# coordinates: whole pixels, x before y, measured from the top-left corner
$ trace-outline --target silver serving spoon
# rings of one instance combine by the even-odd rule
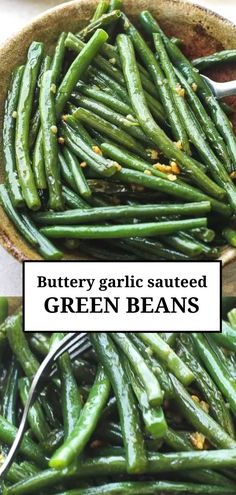
[[[217,99],[220,99],[227,96],[231,96],[236,95],[236,80],[232,81],[220,83],[221,82],[216,82],[212,80],[206,76],[201,74],[201,75],[204,79],[210,88]]]

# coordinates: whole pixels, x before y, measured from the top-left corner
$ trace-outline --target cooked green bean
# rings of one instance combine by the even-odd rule
[[[212,147],[218,156],[223,162],[227,170],[227,164],[230,162],[226,146],[225,145],[223,139],[219,133],[214,123],[206,111],[204,106],[201,102],[197,95],[190,84],[188,83],[179,70],[175,68],[176,73],[180,83],[186,92],[187,98],[190,104],[208,139]]]
[[[109,7],[109,1],[107,0],[99,0],[99,1],[96,8],[94,13],[91,19],[91,22],[94,22],[98,20],[103,14],[107,13],[107,11]]]
[[[21,83],[24,70],[24,66],[20,66],[13,74],[11,83],[5,105],[5,110],[3,126],[3,145],[4,161],[7,183],[12,201],[14,206],[21,206],[23,203],[23,199],[17,175],[16,168],[15,141],[15,130],[17,110],[19,96]]]
[[[134,405],[134,399],[131,387],[128,382],[122,365],[120,361],[118,353],[110,338],[106,333],[100,332],[91,336],[93,345],[100,360],[103,364],[106,372],[111,382],[112,387],[115,392],[116,396],[125,448],[126,452],[127,470],[130,473],[137,473],[145,471],[147,463],[147,460],[141,431],[139,425],[139,414]]]
[[[222,235],[226,240],[230,246],[236,247],[236,233],[235,229],[234,229],[230,227],[225,227],[222,232]]]
[[[24,436],[23,440],[20,447],[20,452],[25,455],[28,459],[33,461],[39,466],[46,468],[47,464],[47,460],[44,454],[39,445],[26,436]],[[4,418],[0,414],[0,440],[10,445],[12,444],[16,436],[17,432],[17,428],[10,423]]]
[[[209,210],[210,204],[209,202],[194,203],[159,205],[154,204],[150,205],[122,206],[95,208],[91,210],[77,209],[70,210],[60,213],[43,212],[35,214],[34,218],[37,223],[45,225],[70,225],[91,222],[91,223],[106,220],[133,218],[154,218],[159,216],[172,215],[190,216],[202,214],[203,215]]]
[[[69,466],[74,459],[81,453],[95,429],[103,408],[106,404],[109,395],[110,387],[110,383],[102,367],[98,371],[95,381],[91,389],[87,400],[82,410],[77,422],[64,443],[53,455],[49,463],[50,467],[57,469],[62,469]]]
[[[219,63],[234,62],[236,61],[236,52],[235,48],[230,50],[225,50],[221,51],[202,57],[195,59],[192,62],[195,67],[200,70],[207,68]]]
[[[52,88],[53,81],[52,76],[52,71],[47,71],[42,75],[42,80],[40,94],[40,111],[43,147],[43,152],[46,176],[49,193],[49,208],[56,210],[61,210],[63,207],[63,201],[60,177],[60,170],[58,164],[58,156],[57,133],[55,103],[54,94]]]
[[[0,202],[9,217],[13,223],[26,240],[39,251],[40,254],[46,259],[58,259],[62,258],[63,254],[59,250],[54,247],[52,243],[47,240],[36,228],[33,223],[30,219],[27,214],[18,212],[14,208],[12,204],[9,196],[7,190],[4,185],[0,185]]]
[[[121,349],[134,369],[144,388],[146,392],[148,400],[151,406],[158,406],[162,403],[163,397],[158,380],[146,363],[145,360],[133,344],[125,333],[117,332],[112,334],[112,338]]]
[[[202,334],[193,334],[192,337],[197,350],[206,367],[208,371],[227,400],[230,403],[231,409],[234,415],[236,414],[236,389],[234,381],[228,376],[227,369],[225,369],[224,363],[222,363],[214,352],[214,348],[212,348],[213,342],[211,345]]]
[[[135,236],[152,236],[170,234],[182,230],[188,230],[195,227],[206,225],[206,218],[195,218],[197,219],[164,222],[152,223],[154,222],[147,223],[120,225],[113,225],[105,226],[101,225],[71,226],[63,225],[42,227],[41,233],[47,237],[52,238],[71,238],[92,239],[115,238],[125,238]]]
[[[63,79],[58,89],[56,97],[56,112],[58,117],[63,110],[66,103],[70,97],[77,83],[81,76],[85,71],[102,45],[107,39],[108,36],[106,32],[101,29],[98,29],[91,38],[79,54],[71,65]]]
[[[37,210],[40,206],[40,199],[37,190],[32,170],[29,152],[29,132],[31,109],[32,111],[33,96],[42,57],[43,51],[43,44],[41,43],[33,42],[29,48],[27,62],[24,69],[18,103],[17,111],[15,139],[16,164],[20,183],[24,199],[29,209]]]
[[[39,442],[39,443],[43,442],[45,438],[49,435],[50,430],[45,418],[42,408],[39,402],[35,401],[29,411],[28,416],[28,421],[32,431],[34,435]],[[21,378],[19,381],[19,392],[21,400],[24,406],[25,406],[28,398],[30,386],[30,381],[26,378]]]
[[[78,488],[61,492],[56,495],[114,495],[140,495],[145,493],[145,495],[154,495],[157,493],[170,493],[174,492],[176,494],[180,493],[203,494],[220,494],[225,495],[234,493],[235,487],[227,487],[227,488],[215,485],[210,486],[208,485],[169,481],[135,482],[131,482],[109,483],[109,484],[98,486],[94,488]]]
[[[73,176],[75,185],[76,185],[77,191],[83,198],[89,197],[92,193],[87,181],[83,173],[83,171],[75,155],[66,147],[64,147],[63,152],[66,161],[69,168],[70,169]]]
[[[179,379],[185,386],[189,384],[194,380],[194,376],[190,368],[184,364],[184,363],[177,355],[169,345],[156,333],[152,333],[140,332],[140,336],[143,341],[149,346],[157,356],[159,358],[165,363],[168,369],[172,371]]]
[[[219,448],[228,448],[235,449],[236,443],[222,427],[210,416],[203,409],[190,395],[185,389],[181,383],[173,376],[171,377],[175,393],[175,400],[179,406],[182,413],[189,423],[193,425],[196,430],[204,434],[208,439],[211,443]]]
[[[52,83],[57,85],[61,75],[63,62],[64,57],[66,48],[65,42],[67,35],[67,34],[63,32],[58,39],[54,55],[52,61],[51,67],[50,68],[52,72]]]
[[[33,152],[32,163],[32,168],[34,173],[36,184],[38,189],[47,189],[47,181],[45,171],[44,151],[43,142],[43,137],[42,130],[40,129],[37,136]]]
[[[78,36],[83,39],[87,38],[87,37],[95,32],[95,33],[101,28],[107,27],[108,26],[114,22],[118,21],[121,15],[120,11],[118,10],[112,10],[112,11],[102,15],[99,19],[89,23],[87,26],[78,33]]]
[[[79,417],[81,412],[82,406],[80,394],[73,372],[72,364],[69,355],[65,352],[58,360],[58,367],[60,375],[61,383],[61,396],[63,417],[64,437],[65,439],[70,438],[69,437],[74,430]],[[54,333],[51,340],[51,347],[56,344],[65,336],[61,333]]]

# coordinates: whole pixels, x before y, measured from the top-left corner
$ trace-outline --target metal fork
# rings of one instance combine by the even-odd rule
[[[236,82],[235,80],[221,83],[214,81],[208,77],[202,74],[201,75],[212,91],[215,97],[219,99],[223,98],[223,97],[236,95]]]
[[[5,473],[8,471],[13,461],[19,447],[22,441],[27,421],[28,412],[33,403],[36,398],[36,393],[44,382],[45,378],[52,378],[56,372],[57,368],[55,364],[58,358],[66,352],[68,352],[72,360],[73,360],[91,347],[91,345],[86,332],[70,332],[57,344],[52,348],[41,364],[36,374],[35,375],[30,388],[28,398],[23,413],[20,425],[19,426],[16,437],[3,464],[0,468],[0,481]]]

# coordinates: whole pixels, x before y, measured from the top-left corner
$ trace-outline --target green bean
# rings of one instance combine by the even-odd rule
[[[107,0],[99,0],[99,1],[96,8],[94,13],[91,19],[91,22],[94,22],[98,20],[103,14],[107,13],[107,12],[109,5],[109,1]]]
[[[226,142],[234,168],[236,165],[236,138],[234,134],[229,120],[221,108],[220,105],[207,84],[198,72],[192,65],[177,46],[173,44],[169,40],[160,29],[156,21],[148,11],[145,11],[140,14],[140,20],[144,28],[149,34],[155,32],[160,32],[164,41],[169,55],[172,61],[187,79],[190,84],[195,83],[197,86],[197,90],[200,96],[208,110],[218,130]]]
[[[230,216],[230,208],[226,205],[201,192],[197,189],[187,184],[179,183],[181,181],[171,181],[165,178],[162,179],[161,172],[158,171],[158,178],[156,172],[154,177],[144,173],[138,173],[134,170],[128,170],[124,168],[116,173],[116,178],[121,180],[123,182],[147,187],[154,190],[158,190],[177,197],[195,201],[197,200],[202,201],[210,201],[213,210],[215,210],[226,216]],[[114,146],[106,143],[101,146],[104,151],[106,150],[107,155],[111,157],[120,156],[122,159],[122,163],[133,165],[133,168],[137,170],[141,168],[142,164],[136,160],[132,161],[131,153],[125,157],[121,149],[122,154],[117,155],[117,146],[114,153]],[[109,155],[108,152],[108,145],[109,147]]]
[[[71,226],[63,225],[49,226],[41,228],[41,233],[47,237],[52,238],[71,238],[92,239],[115,238],[122,238],[150,236],[163,235],[179,231],[180,230],[188,230],[197,226],[202,226],[206,225],[206,219],[196,218],[197,219],[163,222],[156,223],[152,222],[149,223],[113,225],[105,226],[101,225]]]
[[[41,235],[27,215],[23,213],[18,213],[14,208],[12,204],[9,196],[7,190],[4,185],[0,185],[0,202],[6,212],[8,216],[19,231],[28,242],[35,247],[44,258],[49,259],[59,259],[63,256],[61,252],[52,245],[45,237]]]
[[[230,405],[232,411],[235,416],[236,412],[236,387],[234,382],[228,374],[227,370],[225,367],[224,363],[222,363],[214,352],[213,342],[209,343],[203,335],[194,333],[192,336],[196,348],[208,371],[217,385],[219,389],[226,398]]]
[[[133,109],[129,105],[113,96],[100,90],[93,87],[88,86],[82,83],[78,83],[76,87],[77,90],[84,95],[89,97],[100,102],[119,113],[125,116],[134,115]],[[80,99],[79,93],[72,96],[79,105]]]
[[[58,89],[56,97],[56,112],[58,117],[63,110],[66,103],[69,99],[78,81],[89,65],[102,45],[107,39],[107,33],[99,28],[87,43],[71,65],[64,77]]]
[[[24,224],[30,233],[32,239],[36,239],[35,240],[37,244],[37,249],[44,259],[53,260],[58,260],[62,258],[63,257],[63,253],[58,249],[44,236],[38,231],[31,219],[27,214],[23,213],[21,215]]]
[[[31,429],[34,435],[39,442],[43,442],[45,438],[49,435],[50,430],[48,425],[45,419],[43,411],[39,401],[35,401],[31,407],[28,414],[28,421]],[[30,381],[26,378],[21,378],[18,383],[19,383],[19,392],[21,400],[25,407],[28,397],[30,388]]]
[[[210,485],[189,483],[170,481],[157,481],[145,482],[131,481],[129,482],[110,483],[92,488],[78,488],[61,492],[56,495],[114,495],[144,495],[153,495],[157,493],[170,493],[174,492],[176,494],[180,493],[203,494],[219,494],[226,495],[234,492],[235,487],[223,487],[215,485],[209,486]]]
[[[201,70],[212,66],[213,65],[220,63],[231,62],[235,62],[236,58],[236,52],[235,48],[230,50],[223,50],[206,56],[200,57],[196,59],[193,60],[192,63],[197,69]]]
[[[30,439],[25,436],[24,437],[21,444],[18,450],[23,454],[30,460],[34,461],[38,465],[42,467],[47,467],[47,460],[40,447],[34,442]],[[1,440],[11,446],[11,445],[15,439],[17,432],[17,428],[14,426],[1,416],[0,417],[0,440]]]
[[[126,474],[126,461],[123,455],[116,456],[92,458],[84,461],[80,464],[76,474],[76,468],[71,468],[71,470],[58,471],[54,470],[46,470],[13,486],[8,488],[8,495],[23,495],[37,491],[66,479],[70,476],[83,479],[100,476]],[[219,469],[225,467],[235,467],[236,457],[236,453],[235,449],[216,450],[195,452],[180,452],[168,454],[156,454],[158,453],[149,454],[149,463],[146,471],[152,474],[161,473],[179,472],[191,469],[208,468],[212,468]]]
[[[36,373],[39,367],[39,363],[31,351],[24,333],[22,329],[22,320],[20,314],[19,316],[9,321],[7,328],[7,337],[11,348],[13,353],[16,357],[22,368],[26,376],[32,379]]]
[[[116,146],[114,143],[109,143],[105,141],[101,145],[102,151],[109,157],[114,159],[125,166],[125,167],[132,168],[136,170],[140,170],[148,175],[153,175],[159,177],[163,179],[169,180],[171,177],[167,174],[158,170],[154,164],[153,166],[133,153],[130,152],[121,147]],[[179,184],[186,185],[183,180],[179,179],[177,175],[174,178],[174,182]]]
[[[15,324],[18,325],[22,325],[22,309],[18,310],[17,310],[15,314],[8,316],[0,326],[0,348],[4,347],[3,346],[7,341],[7,336],[8,330],[12,328],[13,325],[13,328]]]
[[[32,111],[33,96],[42,57],[43,51],[43,47],[42,43],[33,42],[29,49],[26,63],[21,83],[17,112],[15,140],[16,164],[20,183],[25,201],[29,209],[38,209],[40,206],[40,199],[36,187],[35,180],[33,175],[29,153],[29,132],[31,109]]]
[[[68,185],[74,193],[77,193],[77,190],[72,173],[69,167],[68,166],[63,154],[59,151],[58,156],[60,166],[61,170],[61,175],[67,186]]]
[[[163,366],[160,362],[155,359],[157,358],[150,354],[150,349],[145,344],[134,332],[130,333],[130,338],[133,343],[145,359],[155,375],[157,376],[159,383],[160,381],[161,388],[164,392],[165,397],[172,397],[172,385],[170,380],[168,374]]]
[[[151,406],[158,406],[162,403],[163,395],[158,381],[156,377],[145,361],[145,360],[133,344],[125,333],[117,332],[112,334],[112,338],[121,349],[128,359],[131,365],[142,384],[146,392],[148,400]]]
[[[65,42],[67,35],[67,33],[62,32],[58,39],[54,54],[52,61],[51,67],[50,68],[52,72],[52,83],[57,85],[60,78],[62,70],[62,66],[65,54],[66,47]]]
[[[62,407],[63,419],[64,435],[64,439],[67,439],[71,435],[75,428],[82,409],[82,405],[79,391],[74,375],[71,361],[68,353],[64,353],[58,360],[58,367],[61,380],[61,395]],[[51,340],[51,348],[62,339],[64,335],[61,333],[53,333]]]
[[[101,332],[96,334],[92,332],[91,336],[92,342],[99,359],[102,363],[109,378],[116,397],[119,413],[124,444],[126,453],[127,467],[124,468],[130,473],[137,473],[145,471],[147,463],[145,448],[140,427],[138,411],[136,410],[133,394],[130,385],[127,381],[125,373],[122,364],[121,364],[118,352],[108,334]]]
[[[174,102],[167,84],[166,86],[165,75],[155,59],[154,55],[139,33],[125,16],[124,27],[131,38],[136,50],[150,73],[154,82],[164,108],[175,139],[180,142],[184,150],[188,153],[190,153],[190,149],[187,135],[182,122],[175,107]]]
[[[135,152],[144,158],[148,156],[143,146],[137,140],[137,139],[130,135],[125,131],[114,124],[105,120],[102,116],[94,115],[91,111],[84,108],[79,108],[74,112],[73,116],[87,125],[101,132],[110,137],[115,141],[123,145],[132,151]]]
[[[17,175],[16,167],[15,144],[15,124],[16,122],[15,113],[17,109],[21,83],[24,69],[24,66],[20,66],[13,74],[5,105],[5,110],[3,126],[3,145],[4,163],[7,183],[12,201],[15,206],[21,206],[23,203],[23,199]]]
[[[140,337],[153,351],[166,365],[168,369],[172,371],[179,379],[184,385],[188,385],[193,381],[194,377],[192,372],[189,367],[184,364],[184,363],[177,355],[167,343],[156,333],[152,333],[140,332]]]
[[[142,253],[143,260],[156,261],[169,260],[178,260],[185,261],[189,258],[181,253],[172,251],[167,248],[163,247],[159,242],[149,243],[142,239],[139,243],[139,238],[135,237],[137,238],[133,238],[123,241],[124,246],[138,258],[140,259]],[[141,252],[140,250],[141,247]]]
[[[91,389],[87,400],[82,410],[79,418],[74,428],[64,443],[54,454],[49,463],[50,467],[62,469],[69,466],[74,459],[81,453],[95,429],[103,408],[107,401],[110,389],[110,383],[102,367],[99,367],[94,384]]]
[[[139,124],[135,118],[131,118],[128,116],[124,117],[123,115],[116,112],[103,104],[91,99],[81,95],[78,102],[79,104],[79,108],[82,108],[92,112],[107,121],[126,131],[129,134],[146,145],[147,146],[153,146],[153,142],[148,140],[148,139],[140,128]],[[77,113],[77,109],[72,115],[76,118]]]
[[[6,385],[2,402],[1,411],[2,416],[11,424],[16,425],[17,421],[16,414],[16,407],[18,396],[18,385],[19,369],[18,365],[14,356],[13,357],[10,363],[10,367],[8,373]]]
[[[91,149],[94,146],[95,142],[94,140],[87,131],[82,124],[82,123],[75,119],[72,115],[68,114],[65,118],[65,120],[76,132]],[[73,106],[73,111],[77,110],[75,109],[77,108]]]
[[[82,209],[74,209],[59,213],[43,212],[35,214],[34,218],[37,223],[45,225],[71,225],[75,224],[99,222],[104,220],[108,220],[134,218],[153,218],[165,215],[181,214],[181,216],[199,214],[205,214],[209,209],[210,204],[206,202],[202,203],[197,203],[174,204],[158,205],[153,204],[149,205],[143,205],[129,206],[125,205],[121,206],[112,206],[97,208],[93,208],[92,210]]]
[[[118,10],[114,10],[111,12],[106,13],[108,14],[103,14],[101,17],[93,22],[91,22],[84,28],[78,33],[78,36],[83,39],[87,38],[87,37],[95,32],[95,33],[101,29],[99,28],[103,28],[108,26],[114,22],[118,21],[121,15],[120,11]]]
[[[188,239],[194,241],[196,245],[197,245],[201,248],[201,252],[210,257],[214,258],[219,256],[219,250],[216,248],[208,245],[198,240],[193,236],[191,234],[182,233],[181,235],[184,239]]]
[[[222,232],[222,236],[226,239],[227,243],[231,246],[236,247],[236,233],[235,229],[234,229],[230,227],[225,227]]]
[[[111,77],[107,74],[91,66],[91,67],[88,68],[87,73],[89,80],[92,84],[94,84],[103,90],[105,90],[109,92],[116,97],[128,104],[130,104],[130,102],[128,94],[125,88],[117,82]]]
[[[197,150],[203,161],[207,166],[212,177],[221,187],[225,189],[230,203],[233,205],[236,198],[236,190],[232,181],[223,165],[215,155],[211,148],[207,143],[205,135],[202,131],[202,127],[198,128],[198,122],[195,117],[191,112],[183,96],[179,95],[177,90],[178,86],[178,80],[175,74],[174,69],[170,61],[160,34],[158,33],[154,33],[154,43],[160,57],[162,66],[171,88],[175,103],[184,122],[185,127],[189,137]],[[230,167],[226,165],[227,171]]]
[[[234,428],[230,413],[227,408],[225,404],[221,393],[218,389],[215,383],[205,369],[198,360],[191,341],[186,334],[184,341],[178,342],[178,353],[184,361],[191,369],[194,374],[196,385],[197,385],[205,400],[209,405],[211,414],[222,427],[234,438]]]
[[[62,189],[64,198],[66,205],[70,208],[89,208],[89,205],[77,194],[70,190],[67,186],[63,186]]]
[[[50,69],[50,68],[52,61],[51,57],[47,55],[44,59],[41,65],[40,72],[37,84],[34,95],[34,102],[35,112],[30,122],[29,137],[29,144],[30,148],[32,148],[34,144],[40,129],[40,119],[39,102],[39,98],[41,83],[41,81],[43,73]]]
[[[161,238],[161,241],[169,246],[173,247],[178,250],[190,257],[193,258],[202,254],[202,249],[200,245],[195,243],[193,240],[187,238],[183,238],[180,234],[175,234]]]
[[[149,138],[153,140],[159,149],[170,159],[176,159],[182,168],[190,175],[192,180],[204,190],[214,196],[222,197],[222,189],[216,184],[203,172],[195,164],[191,159],[175,146],[171,140],[167,136],[155,122],[152,117],[147,107],[140,79],[135,60],[134,52],[131,40],[126,35],[120,34],[117,38],[118,45],[120,52],[124,73],[129,91],[129,95],[141,126]]]
[[[132,238],[125,241],[125,245],[126,245],[132,250],[138,253],[142,252],[142,256],[148,259],[159,260],[157,259],[182,260],[187,260],[188,258],[187,256],[177,251],[171,250],[167,247],[166,247],[158,241],[158,242],[144,238]]]
[[[193,236],[202,241],[208,243],[213,241],[215,237],[215,233],[214,230],[207,228],[204,228],[200,229],[193,229],[193,231],[191,233]]]
[[[142,386],[141,383],[135,375],[128,361],[125,361],[125,369],[131,382],[132,388],[139,404],[145,426],[146,431],[150,434],[152,438],[156,439],[163,438],[167,430],[167,426],[164,414],[162,408],[158,408],[150,407],[148,397],[146,392]]]
[[[77,156],[86,162],[91,168],[93,170],[100,175],[107,177],[113,175],[117,172],[118,167],[116,162],[106,159],[93,151],[85,142],[79,135],[75,134],[74,130],[68,126],[63,121],[63,134],[65,141],[68,146],[75,154]]]
[[[223,347],[233,352],[235,352],[236,348],[236,334],[235,329],[230,326],[226,321],[222,321],[222,332],[212,333],[212,339],[217,343]]]
[[[236,443],[216,421],[206,413],[203,409],[189,394],[185,389],[181,383],[172,375],[171,378],[173,385],[175,393],[175,400],[179,407],[182,413],[189,423],[193,425],[196,430],[204,434],[211,443],[219,448],[228,448],[235,449]]]
[[[49,208],[56,210],[59,210],[63,208],[63,200],[61,187],[60,174],[58,163],[57,129],[56,122],[56,115],[54,97],[52,89],[52,71],[47,71],[43,74],[40,95],[40,112],[42,133],[43,151],[46,175],[49,193]]]
[[[43,137],[42,130],[40,129],[37,136],[33,152],[32,162],[32,166],[35,178],[36,184],[38,189],[47,189],[47,181],[45,171],[44,153],[43,144]]]
[[[227,170],[227,163],[229,162],[229,158],[227,150],[222,137],[217,130],[215,124],[209,116],[200,100],[191,86],[182,75],[180,71],[175,68],[175,71],[181,85],[186,92],[187,98],[189,103],[193,110],[207,137],[215,152],[218,156],[223,162]]]
[[[8,307],[9,309],[8,299],[7,297],[1,296],[0,299],[0,325],[4,322],[8,315]]]
[[[46,452],[51,455],[55,452],[55,450],[59,448],[59,447],[62,443],[64,438],[64,433],[63,429],[56,429],[51,431],[41,444],[41,448]]]
[[[85,198],[91,195],[91,190],[89,186],[78,161],[74,154],[66,147],[64,147],[63,152],[66,161],[71,171],[76,185],[77,191],[83,198]]]

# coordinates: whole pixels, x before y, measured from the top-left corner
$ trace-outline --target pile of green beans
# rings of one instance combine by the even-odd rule
[[[68,353],[63,354],[57,362],[57,371],[53,378],[45,382],[45,388],[39,392],[28,414],[26,431],[15,459],[0,484],[1,493],[8,495],[42,494],[61,495],[163,494],[175,493],[227,495],[236,493],[236,438],[235,434],[236,416],[236,389],[235,385],[236,367],[236,308],[231,310],[222,324],[222,333],[112,332],[89,333],[92,348],[73,362]],[[50,351],[63,337],[63,333],[23,332],[21,307],[8,316],[8,299],[0,297],[0,465],[4,460],[15,437],[31,383],[40,364]]]
[[[34,41],[29,47],[25,64],[14,70],[6,101],[3,130],[3,145],[6,183],[0,186],[0,204],[20,235],[45,259],[60,259],[71,250],[75,256],[85,254],[97,259],[136,260],[140,259],[157,260],[171,259],[175,260],[217,258],[226,244],[236,247],[235,215],[236,211],[236,189],[233,180],[236,176],[236,139],[229,119],[198,71],[224,61],[236,61],[235,50],[225,50],[190,62],[181,51],[182,43],[164,33],[158,23],[148,11],[138,13],[145,38],[122,11],[121,0],[100,0],[90,22],[77,33],[63,32],[59,37],[53,55],[46,55],[43,42]]]

